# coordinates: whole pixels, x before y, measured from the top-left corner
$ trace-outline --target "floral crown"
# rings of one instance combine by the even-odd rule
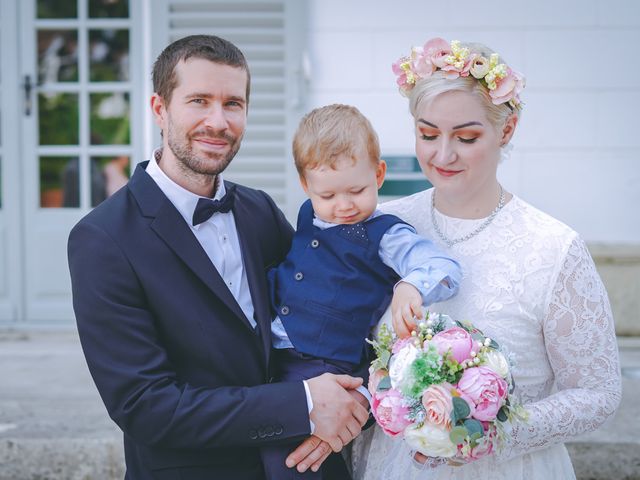
[[[519,95],[525,85],[525,80],[523,75],[513,70],[503,63],[499,63],[499,55],[493,52],[488,59],[478,52],[472,52],[468,47],[462,47],[460,42],[455,40],[450,43],[441,38],[433,38],[425,43],[423,47],[413,47],[409,57],[402,57],[392,65],[393,72],[397,75],[397,82],[403,95],[407,96],[419,80],[430,76],[437,70],[445,71],[445,78],[454,79],[471,75],[487,88],[493,104],[498,105],[506,103],[513,109],[522,109],[522,104]]]

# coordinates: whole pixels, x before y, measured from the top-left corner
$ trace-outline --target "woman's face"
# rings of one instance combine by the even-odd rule
[[[503,133],[494,127],[489,121],[481,101],[473,94],[461,91],[450,91],[436,97],[431,101],[420,104],[416,111],[416,154],[421,167],[426,176],[438,191],[438,194],[460,201],[466,199],[472,200],[474,196],[481,195],[490,189],[495,192],[497,167],[500,157],[500,145],[503,140]]]

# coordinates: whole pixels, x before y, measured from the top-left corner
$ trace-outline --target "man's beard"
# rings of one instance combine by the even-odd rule
[[[237,153],[240,147],[242,136],[236,137],[225,134],[216,134],[211,131],[197,131],[192,135],[188,135],[176,130],[171,122],[169,122],[168,131],[168,145],[176,158],[185,168],[197,174],[203,175],[216,176],[225,170]],[[199,155],[194,152],[191,142],[193,137],[217,139],[222,139],[228,142],[229,150],[226,154],[212,153],[202,153]]]

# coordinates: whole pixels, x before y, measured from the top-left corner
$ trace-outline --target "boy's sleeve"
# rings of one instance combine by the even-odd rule
[[[406,224],[395,224],[385,233],[380,242],[379,253],[381,260],[401,277],[401,281],[409,283],[416,287],[421,294],[425,305],[444,301],[457,293],[462,275],[459,263],[455,260],[448,256],[431,241],[417,234],[414,228]]]

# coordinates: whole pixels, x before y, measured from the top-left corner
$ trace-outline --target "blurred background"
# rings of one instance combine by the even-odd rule
[[[640,2],[636,0],[457,0],[449,2],[429,0],[0,0],[0,479],[114,479],[123,477],[122,434],[107,416],[84,363],[72,311],[66,247],[69,230],[83,216],[125,184],[138,163],[148,158],[161,141],[149,110],[151,63],[169,42],[190,34],[215,34],[235,42],[247,56],[253,79],[247,132],[241,149],[224,178],[268,191],[293,223],[303,197],[289,147],[300,117],[312,108],[336,102],[355,105],[370,119],[379,134],[383,156],[390,166],[381,202],[429,187],[415,161],[413,129],[406,100],[398,94],[390,63],[433,36],[485,43],[503,56],[510,66],[526,75],[525,106],[511,157],[500,166],[499,177],[507,189],[577,230],[586,240],[612,301],[622,362],[623,398],[619,412],[604,428],[576,439],[568,445],[579,479],[640,479],[637,399],[640,393],[640,140],[637,124],[640,107]]]
[[[511,66],[526,75],[525,106],[511,158],[500,166],[500,178],[508,189],[577,230],[586,238],[611,295],[619,334],[640,335],[640,143],[636,118],[640,103],[640,68],[635,52],[640,42],[640,3],[635,0],[452,1],[294,0],[1,0],[0,17],[0,327],[73,328],[65,245],[69,230],[83,215],[125,184],[136,164],[150,157],[160,138],[149,113],[150,73],[153,60],[168,43],[188,34],[211,33],[232,40],[247,54],[253,80],[247,135],[239,154],[226,174],[226,178],[268,191],[292,222],[304,197],[292,164],[290,141],[300,116],[314,107],[336,102],[354,104],[368,116],[379,133],[383,155],[390,166],[381,201],[429,187],[415,162],[413,131],[406,100],[398,94],[390,63],[433,36],[485,43],[501,54]]]

